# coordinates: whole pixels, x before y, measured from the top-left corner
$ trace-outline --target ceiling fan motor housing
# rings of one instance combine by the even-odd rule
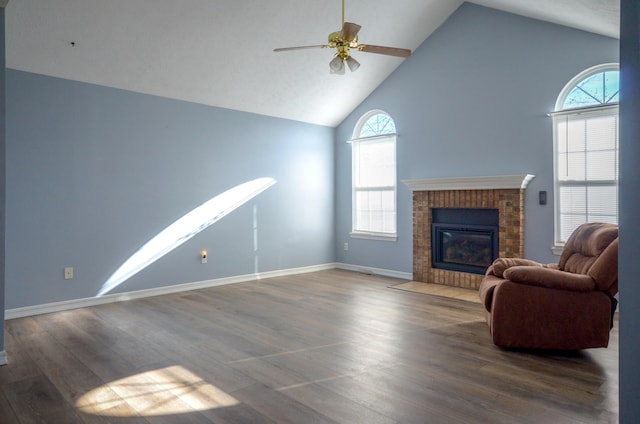
[[[341,31],[337,31],[332,33],[328,35],[328,47],[336,49],[336,56],[340,56],[344,61],[350,56],[349,54],[350,48],[357,48],[358,44],[358,40],[357,36],[351,40],[346,40],[341,37]]]

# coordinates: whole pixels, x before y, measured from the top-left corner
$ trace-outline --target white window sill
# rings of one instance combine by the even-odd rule
[[[552,253],[557,256],[559,256],[561,255],[563,251],[565,246],[563,245],[555,245],[551,247]]]
[[[388,241],[397,241],[397,235],[395,234],[376,233],[360,232],[351,232],[349,237],[353,238],[373,240]]]

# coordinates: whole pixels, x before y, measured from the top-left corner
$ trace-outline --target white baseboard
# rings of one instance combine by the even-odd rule
[[[10,309],[5,310],[5,320],[56,312],[73,309],[149,297],[200,289],[229,284],[254,281],[269,278],[301,274],[337,268],[335,263],[328,264],[251,274],[187,283],[129,292],[110,294],[98,297],[78,299]]]
[[[334,265],[336,268],[346,270],[358,272],[367,274],[378,275],[406,280],[413,280],[413,275],[410,273],[370,267],[358,265],[346,264],[342,263],[338,263]]]
[[[6,351],[0,351],[0,366],[8,364],[8,362],[7,358]]]
[[[187,283],[129,292],[110,294],[100,297],[78,299],[10,309],[5,310],[5,320],[56,312],[79,308],[143,298],[175,293],[243,282],[257,281],[263,279],[308,273],[332,269],[340,269],[407,280],[412,280],[412,274],[402,272],[362,266],[338,263],[329,263],[320,265],[236,276],[197,282]]]

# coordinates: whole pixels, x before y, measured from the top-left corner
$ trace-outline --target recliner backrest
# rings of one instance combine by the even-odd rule
[[[559,269],[574,273],[587,274],[600,256],[618,237],[618,226],[613,224],[601,223],[587,223],[580,226],[574,231],[567,241],[558,265]],[[617,282],[617,242],[616,240],[615,253],[615,279]],[[600,269],[594,270],[595,275],[601,276],[605,274]],[[612,252],[611,251],[608,256],[610,261]]]
[[[616,238],[599,256],[588,271],[588,275],[591,276],[596,283],[596,290],[604,291],[608,291],[614,296],[618,291],[618,252],[619,238]]]

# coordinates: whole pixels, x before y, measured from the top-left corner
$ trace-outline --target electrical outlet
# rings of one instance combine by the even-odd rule
[[[64,270],[64,279],[66,280],[70,280],[74,278],[74,268],[72,267],[65,267]]]
[[[349,246],[348,242],[345,242],[343,246],[344,251],[348,251],[349,250]]]

